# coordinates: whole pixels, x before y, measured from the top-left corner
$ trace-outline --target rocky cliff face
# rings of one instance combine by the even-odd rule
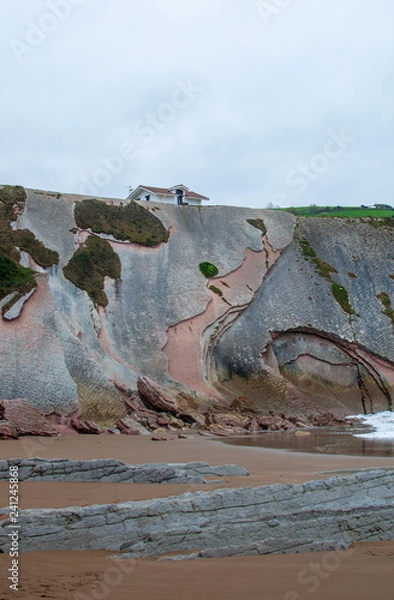
[[[130,242],[95,226],[81,227],[75,219],[75,207],[84,197],[27,190],[25,205],[13,228],[32,231],[40,242],[59,254],[59,264],[41,269],[26,250],[21,255],[22,264],[35,270],[37,287],[4,311],[0,323],[0,398],[25,398],[45,413],[69,414],[80,406],[89,419],[100,413],[121,417],[118,386],[135,389],[138,376],[146,375],[174,394],[183,391],[192,392],[202,404],[216,401],[226,404],[239,396],[247,396],[262,409],[297,415],[320,412],[318,407],[348,413],[391,409],[394,390],[394,319],[390,298],[394,292],[394,230],[384,221],[336,219],[296,219],[288,213],[227,207],[183,207],[153,204],[144,206],[169,232],[158,245]],[[74,274],[73,284],[62,272],[80,247],[79,267],[86,258],[86,238],[94,235],[106,240],[120,260],[120,277],[111,269],[90,275],[92,284],[104,277],[104,303],[77,286],[80,273]],[[217,267],[218,275],[207,280],[198,266],[205,261]],[[102,200],[116,208],[120,200]],[[95,252],[109,252],[101,245]]]
[[[219,376],[234,392],[247,394],[275,410],[284,406],[289,411],[305,410],[310,402],[329,408],[357,412],[373,412],[392,409],[393,383],[392,361],[394,354],[393,318],[390,299],[393,293],[394,253],[392,252],[394,232],[385,221],[344,219],[304,219],[298,221],[293,239],[272,269],[257,293],[253,303],[244,312],[231,329],[222,336],[214,351]]]

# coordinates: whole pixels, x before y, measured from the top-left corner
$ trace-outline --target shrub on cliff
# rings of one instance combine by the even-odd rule
[[[108,300],[104,290],[104,278],[107,276],[114,279],[118,279],[121,274],[121,263],[119,257],[113,250],[109,242],[91,234],[87,239],[85,243],[78,249],[63,270],[64,276],[79,288],[86,291],[96,306],[107,306]]]
[[[301,251],[305,259],[310,260],[314,264],[319,275],[332,283],[331,273],[336,274],[338,273],[337,269],[328,263],[319,258],[307,239],[305,238],[298,240],[301,247]]]
[[[75,218],[77,226],[83,229],[89,229],[96,233],[100,233],[111,235],[116,239],[122,241],[128,241],[147,246],[156,246],[163,242],[167,242],[169,237],[169,233],[159,219],[145,208],[132,201],[123,207],[110,205],[92,198],[76,204],[75,209]]]
[[[38,240],[30,230],[24,229],[22,230],[17,230],[13,232],[13,238],[15,245],[25,252],[29,253],[37,264],[44,268],[52,266],[59,263],[59,255],[57,252],[47,248],[42,242]]]
[[[32,290],[36,285],[33,271],[18,264],[20,260],[20,254],[19,249],[28,252],[39,265],[45,268],[59,262],[59,257],[58,253],[47,248],[39,241],[30,230],[13,230],[11,225],[24,210],[27,195],[25,189],[21,186],[4,186],[0,191],[0,299],[13,292],[17,292],[13,299],[3,307],[3,313],[22,296]]]
[[[25,189],[21,186],[15,186],[5,185],[0,191],[0,201],[2,205],[8,208],[7,212],[12,220],[16,220],[15,207],[22,211],[25,205],[25,201],[27,196]]]
[[[385,315],[389,317],[391,321],[393,326],[394,326],[394,311],[391,302],[391,300],[387,292],[381,292],[376,296],[381,302],[383,306],[383,310],[381,312]]]
[[[20,257],[19,253],[15,247],[13,236],[13,231],[11,227],[11,222],[16,220],[18,211],[22,211],[25,205],[26,192],[22,186],[4,186],[0,191],[0,251],[9,258],[18,262]]]
[[[247,222],[254,227],[258,229],[262,232],[263,235],[266,235],[267,231],[264,221],[262,219],[258,218],[259,219],[247,219]]]
[[[199,264],[199,268],[202,274],[207,278],[211,278],[216,276],[220,273],[219,272],[218,268],[213,264],[209,262],[203,262]]]
[[[221,297],[223,297],[223,293],[221,289],[213,285],[212,284],[209,288],[210,290]]]
[[[315,251],[312,247],[309,242],[306,238],[304,238],[299,240],[299,241],[301,248],[302,253],[305,258],[314,258],[317,256]]]
[[[350,302],[347,290],[342,286],[334,282],[332,285],[332,293],[334,297],[344,311],[350,315],[355,314],[355,311],[350,303]]]
[[[23,212],[25,206],[26,192],[22,186],[6,186],[0,190],[0,250],[5,256],[19,263],[20,257],[18,248],[29,253],[38,265],[45,268],[59,263],[59,257],[58,253],[45,247],[41,241],[37,240],[33,232],[27,229],[19,230],[13,230],[11,226],[11,222],[15,221],[19,213]]]
[[[27,293],[37,285],[34,277],[34,272],[30,269],[25,268],[3,254],[0,252],[0,300],[12,292],[18,292],[18,297]]]

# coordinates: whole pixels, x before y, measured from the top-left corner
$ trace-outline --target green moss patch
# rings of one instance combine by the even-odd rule
[[[58,253],[48,249],[35,236],[30,230],[13,230],[11,225],[24,210],[26,198],[26,190],[21,186],[5,186],[0,191],[0,299],[13,292],[17,292],[13,299],[3,308],[3,313],[7,310],[21,297],[33,289],[36,285],[33,270],[22,267],[19,263],[20,259],[19,249],[28,252],[37,263],[44,268],[59,263]]]
[[[12,221],[16,220],[17,216],[16,213],[16,209],[23,210],[25,205],[25,201],[27,196],[25,189],[21,186],[11,186],[7,185],[0,189],[0,201],[3,206],[7,208],[7,212],[9,216]]]
[[[304,238],[299,240],[299,245],[300,243],[302,253],[305,258],[314,258],[317,256],[316,253],[310,244],[309,241]]]
[[[37,240],[33,232],[26,229],[22,230],[13,230],[11,226],[11,222],[16,220],[18,213],[22,212],[25,206],[26,193],[23,187],[19,186],[5,186],[0,192],[0,250],[5,256],[19,263],[20,257],[18,248],[29,253],[32,257],[41,267],[45,268],[59,263],[59,257],[58,253],[45,247],[41,241]]]
[[[13,232],[8,221],[8,224],[5,219],[1,218],[5,215],[2,210],[2,205],[0,205],[0,252],[9,258],[19,263],[20,258],[20,254],[15,247]]]
[[[338,273],[337,269],[328,263],[324,261],[317,257],[311,261],[315,264],[318,271],[319,275],[325,278],[330,281],[331,281],[331,273],[336,274],[334,273]]]
[[[276,209],[292,213],[294,215],[300,217],[329,217],[354,218],[361,219],[371,217],[375,219],[390,217],[393,217],[394,209],[387,205],[381,205],[377,204],[373,208],[365,206],[356,207],[340,206],[321,206],[313,205],[301,207],[291,207],[283,209]]]
[[[221,297],[223,296],[223,292],[217,287],[213,285],[212,284],[209,288],[212,292],[220,296]]]
[[[267,231],[267,229],[264,222],[261,218],[256,218],[258,219],[247,219],[247,222],[254,227],[262,231],[263,235],[266,235]]]
[[[37,264],[44,268],[52,266],[59,263],[59,254],[55,251],[48,249],[41,241],[37,240],[34,234],[30,230],[25,229],[21,230],[17,230],[13,232],[13,238],[15,245],[25,252],[29,253]]]
[[[389,317],[392,323],[392,324],[394,328],[394,312],[389,295],[385,292],[382,292],[377,295],[377,297],[381,302],[383,306],[384,310],[381,312],[385,315]]]
[[[13,231],[10,223],[16,220],[18,212],[22,212],[25,205],[26,193],[23,187],[19,186],[6,186],[0,190],[0,251],[9,258],[18,262],[20,258],[19,252],[16,250],[13,235]]]
[[[113,250],[109,242],[91,234],[87,239],[85,243],[78,249],[63,270],[64,276],[79,288],[86,291],[96,306],[107,306],[108,300],[104,290],[104,278],[107,276],[114,279],[118,279],[121,274],[121,263],[119,257]]]
[[[350,302],[348,293],[346,289],[342,286],[335,282],[331,286],[332,293],[335,299],[341,307],[347,314],[351,315],[356,314]]]
[[[371,216],[361,220],[364,222],[371,225],[372,226],[376,229],[382,228],[386,228],[390,229],[394,228],[394,217],[390,216],[379,218],[373,217]]]
[[[309,241],[304,238],[299,241],[304,258],[309,259],[315,266],[319,275],[332,282],[331,274],[334,274],[338,272],[336,268],[324,261],[318,257],[315,251],[310,244]]]
[[[228,301],[224,296],[223,291],[219,288],[213,285],[212,284],[209,288],[212,292],[218,295],[225,303],[231,307],[231,305]]]
[[[0,252],[0,299],[2,299],[12,292],[17,292],[17,296],[13,299],[12,303],[30,291],[37,285],[34,276],[34,272],[30,269],[25,268],[3,254]],[[9,307],[8,305],[3,308],[3,311]]]
[[[199,268],[202,274],[208,279],[217,276],[219,273],[217,266],[209,262],[203,262],[199,264]]]
[[[128,241],[147,246],[152,247],[168,241],[169,237],[169,233],[159,219],[145,208],[132,201],[125,206],[116,206],[107,204],[104,202],[93,199],[88,199],[76,204],[75,209],[75,219],[78,226],[83,229],[90,229],[96,233],[100,233],[111,235],[116,239],[122,241]]]

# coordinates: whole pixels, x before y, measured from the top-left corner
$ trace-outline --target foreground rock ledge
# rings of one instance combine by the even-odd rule
[[[303,484],[280,484],[251,488],[221,489],[209,492],[191,492],[178,496],[133,502],[55,509],[25,510],[19,512],[19,525],[23,534],[20,540],[20,551],[82,550],[104,549],[125,552],[124,556],[138,557],[163,555],[176,552],[182,553],[203,552],[206,556],[263,553],[335,548],[345,548],[354,542],[388,540],[394,540],[394,470],[376,469],[363,471],[344,477],[335,477]],[[0,523],[0,548],[4,553],[9,551],[11,524],[8,519]]]
[[[81,481],[144,483],[207,483],[203,476],[249,476],[248,471],[239,465],[225,465],[213,466],[205,462],[175,463],[151,463],[139,465],[131,465],[115,459],[103,459],[74,461],[67,459],[59,459],[49,460],[37,457],[30,459],[18,459],[0,460],[0,481],[8,478],[10,466],[17,465],[19,481],[29,481],[38,479],[42,481]]]

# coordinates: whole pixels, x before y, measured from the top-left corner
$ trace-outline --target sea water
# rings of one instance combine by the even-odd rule
[[[356,415],[355,417],[361,420],[363,424],[373,429],[373,431],[355,434],[355,437],[359,437],[371,439],[394,440],[394,412],[386,411],[371,415]]]
[[[301,435],[296,435],[294,431],[275,432],[265,431],[257,435],[228,438],[220,438],[220,442],[235,445],[269,448],[294,452],[303,452],[323,454],[376,457],[394,457],[394,413],[388,411],[372,415],[356,415],[348,419],[358,419],[359,423],[349,424],[349,427],[336,429],[332,427],[310,428]]]

